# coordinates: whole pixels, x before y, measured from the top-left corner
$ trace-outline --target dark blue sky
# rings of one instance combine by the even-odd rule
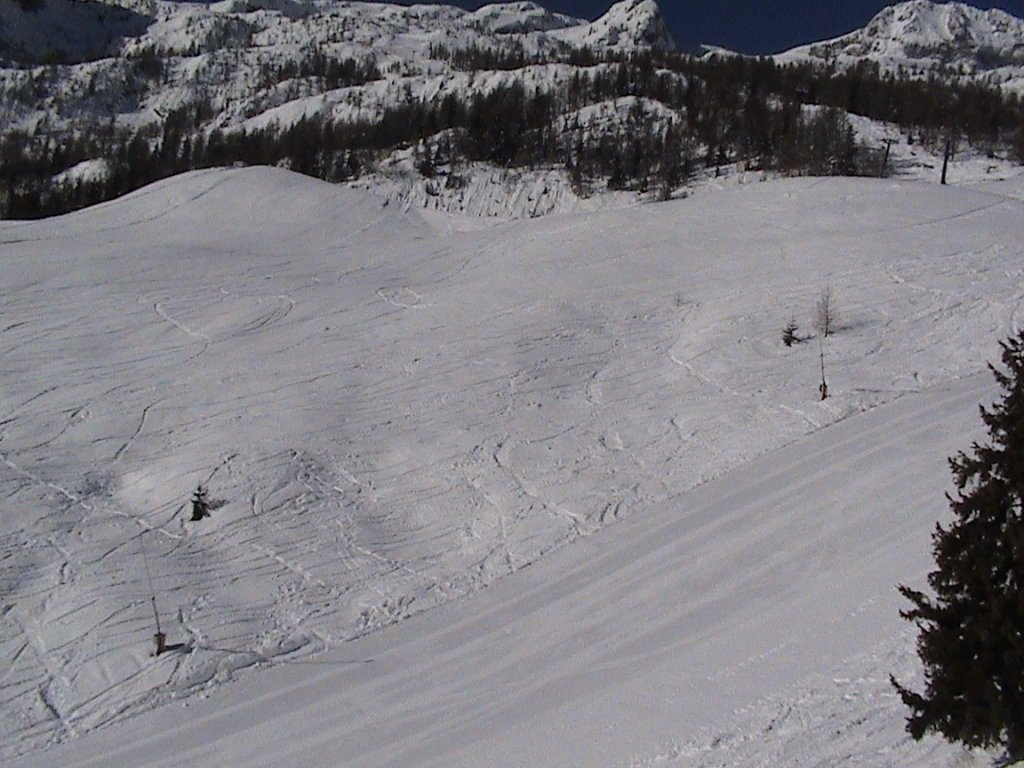
[[[835,37],[865,25],[874,14],[895,1],[873,0],[659,0],[662,11],[677,43],[682,47],[692,47],[704,43],[722,46],[745,53],[774,53],[805,43]],[[541,5],[551,10],[593,20],[605,12],[614,0],[535,0]],[[1024,19],[1024,0],[998,0],[994,2],[981,1],[969,3],[981,8],[1000,8]],[[445,4],[452,4],[471,9],[488,3],[474,0],[446,0]]]

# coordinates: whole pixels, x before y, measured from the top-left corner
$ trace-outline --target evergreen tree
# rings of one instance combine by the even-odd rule
[[[990,437],[985,445],[973,444],[970,455],[962,452],[950,459],[957,495],[948,497],[955,519],[948,529],[938,525],[933,537],[933,550],[937,568],[927,577],[935,598],[902,585],[899,589],[915,606],[901,615],[919,625],[918,651],[925,668],[925,691],[920,695],[892,681],[911,712],[906,725],[910,734],[919,740],[927,732],[939,732],[949,740],[973,747],[1004,747],[1008,763],[1024,759],[1024,508],[1024,330],[1001,344],[1004,370],[989,366],[1004,393],[1001,402],[980,412]]]
[[[207,490],[203,485],[199,485],[193,495],[191,500],[192,508],[192,517],[189,519],[193,522],[199,521],[210,515],[210,504]]]
[[[793,344],[801,342],[797,334],[798,326],[794,318],[792,318],[783,329],[782,338],[784,345],[790,348]]]

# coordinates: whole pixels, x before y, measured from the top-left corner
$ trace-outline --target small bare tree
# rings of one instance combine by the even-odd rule
[[[814,318],[814,327],[818,334],[823,337],[827,337],[835,332],[837,323],[837,316],[835,305],[833,292],[831,286],[826,286],[822,291],[816,306]]]

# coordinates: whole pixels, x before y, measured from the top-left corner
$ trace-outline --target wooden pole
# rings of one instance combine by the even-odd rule
[[[885,143],[885,147],[879,175],[880,178],[884,178],[887,172],[891,148],[894,141],[893,139],[887,139]]]
[[[819,389],[821,396],[821,400],[823,401],[828,398],[828,387],[825,376],[825,372],[823,348],[823,340],[821,335],[819,335],[819,347],[821,370],[821,383]]]
[[[946,138],[943,162],[941,177],[941,185],[947,185],[947,174],[948,166],[952,153],[952,134],[948,134]]]
[[[154,635],[155,649],[155,656],[158,656],[166,650],[166,634],[162,632],[160,624],[154,588],[143,541],[143,535],[139,535],[140,549],[142,553],[147,582],[151,595],[151,603],[154,615],[156,630]]]

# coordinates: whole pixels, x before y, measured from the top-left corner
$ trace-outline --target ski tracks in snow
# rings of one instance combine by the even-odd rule
[[[379,683],[332,679],[325,702],[301,681],[277,719],[301,712],[311,736],[272,746],[260,759],[314,760],[318,743],[366,728],[365,751],[333,750],[369,765],[373,754],[412,755],[376,764],[429,766],[436,739],[457,747],[479,722],[502,728],[510,717],[574,692],[572,684],[623,670],[622,685],[648,660],[699,643],[718,588],[756,588],[787,566],[795,578],[830,565],[826,547],[786,559],[785,552],[827,522],[819,508],[787,542],[778,535],[799,494],[829,492],[826,474],[844,469],[846,443],[793,468],[816,483],[773,495],[770,508],[717,508],[668,560],[656,561],[680,529],[667,525],[648,533],[668,499],[747,460],[896,395],[887,385],[921,349],[916,340],[936,330],[928,313],[950,303],[886,279],[894,235],[837,254],[794,218],[786,222],[784,255],[765,254],[761,230],[736,226],[696,200],[633,212],[506,228],[438,243],[366,250],[297,226],[283,247],[270,235],[241,259],[234,231],[193,233],[216,257],[185,277],[163,262],[181,239],[142,253],[137,243],[105,243],[85,255],[131,257],[140,269],[138,287],[71,292],[57,317],[74,319],[55,333],[11,332],[25,364],[2,381],[20,399],[84,373],[59,406],[27,408],[0,443],[14,515],[31,496],[48,496],[46,525],[62,525],[75,503],[87,510],[87,547],[69,547],[71,570],[35,573],[18,599],[36,600],[61,577],[81,582],[53,601],[51,613],[113,652],[133,654],[149,640],[142,570],[123,547],[171,516],[153,539],[161,597],[182,608],[181,630],[218,652],[186,654],[174,684],[214,687],[252,659],[295,658],[295,642],[317,651],[473,591],[486,606],[490,583],[512,599],[439,630],[431,667],[415,641]],[[852,330],[848,367],[870,372],[823,407],[799,375],[817,366],[817,355],[782,351],[777,335],[794,299],[813,305],[816,269],[841,277],[869,317],[880,289],[894,323]],[[1004,274],[986,274],[986,265],[1010,269],[1017,230],[1009,229],[1004,253],[974,254],[963,244],[936,246],[965,252],[943,260],[933,283],[911,268],[897,277],[943,289],[969,278],[972,293],[993,294],[993,307],[967,317],[963,333],[981,337],[1002,306]],[[238,471],[210,491],[226,504],[212,519],[193,526],[179,517],[194,482],[225,451],[242,449],[259,470]],[[579,582],[545,565],[543,555],[618,517],[637,548],[617,559],[598,550],[617,547],[615,535],[577,545],[599,562],[578,567]],[[169,671],[178,658],[139,665],[161,673],[113,692],[101,708],[74,702],[72,723],[85,731],[119,705],[125,715],[158,704],[148,684]],[[784,635],[725,660],[714,682],[732,685],[787,658],[798,647]],[[968,372],[988,349],[974,339],[912,363],[928,383],[949,379],[946,361]],[[628,613],[654,586],[696,564],[721,569],[720,577],[670,585],[663,603],[641,618]],[[551,613],[596,616],[551,638],[530,621],[562,593]],[[763,553],[753,544],[703,554],[704,539],[761,525]],[[82,403],[94,415],[39,458],[24,447],[58,430]],[[193,730],[169,735],[167,752],[133,753],[139,760],[172,763],[199,743]],[[54,352],[81,341],[118,354],[68,368]],[[88,272],[64,278],[58,258],[41,245],[23,250],[59,277],[60,288],[88,283]],[[246,746],[275,697],[240,702]],[[475,668],[459,667],[470,654],[482,659],[509,632],[539,632]],[[99,457],[88,466],[56,455],[79,440]],[[772,733],[799,723],[800,706],[771,711]],[[528,564],[525,597],[497,579]],[[439,699],[418,685],[442,677],[458,681]],[[983,228],[992,214],[967,215],[948,229]],[[17,634],[7,648],[24,664],[33,653]],[[55,361],[46,381],[31,379],[35,359]],[[897,252],[913,254],[931,233],[920,231]],[[79,701],[105,685],[81,675]],[[353,277],[337,287],[315,280],[341,270]],[[102,314],[138,300],[133,319]],[[122,663],[97,654],[100,677]],[[127,394],[100,377],[137,381]],[[842,395],[878,386],[866,403]],[[682,505],[667,516],[678,523],[695,513]],[[158,208],[149,208],[102,222],[142,218]],[[896,336],[902,317],[918,338]],[[843,616],[875,610],[861,600]],[[1019,280],[1010,321],[1019,324]],[[290,741],[275,721],[265,734]],[[672,615],[687,600],[697,616]],[[682,719],[668,735],[687,740]],[[588,580],[600,594],[573,590]],[[586,722],[571,741],[587,742]],[[629,705],[608,720],[636,715]],[[30,428],[44,410],[46,429]],[[777,202],[769,184],[759,199]],[[455,644],[473,644],[459,659]]]
[[[132,443],[142,432],[145,426],[146,420],[150,410],[161,402],[162,398],[148,405],[143,408],[138,424],[134,432],[128,438],[118,449],[114,454],[113,461],[119,461],[127,451]]]
[[[253,679],[247,695],[221,698],[201,716],[183,717],[167,728],[142,730],[137,742],[101,736],[81,764],[195,765],[210,755],[244,764],[320,766],[323,754],[343,754],[353,768],[388,765],[589,765],[693,767],[793,765],[846,764],[854,756],[892,749],[892,765],[928,765],[929,748],[898,737],[903,724],[886,677],[894,657],[900,670],[913,645],[904,638],[898,657],[885,656],[898,615],[887,619],[895,601],[889,567],[905,573],[908,545],[925,542],[933,506],[918,492],[946,472],[944,453],[975,417],[973,405],[992,388],[979,376],[851,419],[651,511],[648,519],[583,551],[567,547],[511,581],[419,623],[354,642],[334,658],[373,657],[372,675],[341,666],[276,678],[260,687]],[[878,506],[878,490],[910,470],[915,492]],[[908,457],[910,468],[882,459],[896,454]],[[924,443],[938,448],[936,456],[915,450]],[[880,622],[888,634],[871,631]]]
[[[377,290],[376,294],[380,299],[397,308],[402,309],[422,309],[430,306],[423,303],[424,299],[422,295],[408,287],[404,287],[397,289],[386,289],[382,288]]]
[[[509,437],[497,446],[493,454],[495,463],[510,476],[521,493],[532,501],[541,505],[541,507],[569,526],[569,541],[584,535],[583,518],[579,515],[540,494],[534,484],[523,475],[512,467],[509,452]]]
[[[702,728],[698,734],[675,741],[650,754],[633,758],[627,768],[729,768],[733,766],[811,768],[826,765],[892,765],[934,768],[986,768],[992,764],[991,754],[971,753],[932,734],[919,744],[904,731],[906,710],[889,680],[890,673],[904,680],[919,674],[912,629],[908,628],[867,651],[847,658],[827,671],[812,674],[786,688],[738,709],[732,716],[713,727]]]
[[[206,352],[212,341],[211,337],[201,332],[195,331],[177,320],[166,312],[160,302],[154,302],[152,305],[155,313],[164,321],[170,324],[189,337],[198,341],[202,344],[201,349],[183,362],[187,363],[197,358]]]

